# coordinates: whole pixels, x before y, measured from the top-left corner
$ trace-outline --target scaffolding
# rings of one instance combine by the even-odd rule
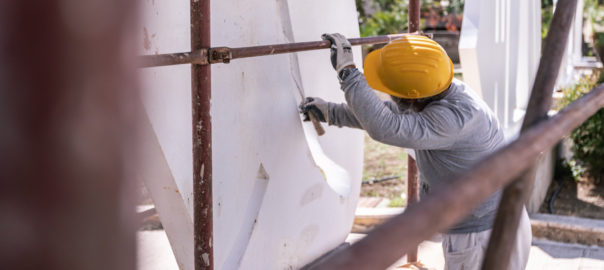
[[[419,202],[416,160],[409,156],[408,162],[408,206],[405,212],[372,230],[366,237],[347,248],[328,253],[307,265],[303,269],[384,269],[406,253],[408,262],[417,262],[417,247],[420,242],[446,229],[462,219],[491,194],[504,187],[504,191],[482,269],[507,269],[515,238],[511,237],[517,229],[523,205],[533,181],[534,162],[541,153],[551,148],[561,139],[604,105],[604,86],[600,85],[591,92],[568,106],[553,117],[548,119],[547,114],[552,102],[552,90],[555,84],[576,6],[577,0],[559,0],[548,34],[519,138],[490,156],[462,175],[452,177],[447,186],[439,187]],[[330,48],[330,41],[317,41],[236,48],[201,46],[193,46],[201,43],[192,43],[192,52],[145,56],[141,59],[144,67],[184,64],[193,64],[193,97],[202,97],[193,101],[193,113],[205,115],[209,119],[209,108],[197,104],[208,104],[211,90],[209,82],[211,64],[228,63],[234,59]],[[201,129],[196,129],[200,122],[194,119],[194,141],[210,147],[194,149],[194,163],[195,225],[195,269],[212,269],[212,262],[208,265],[201,262],[201,253],[211,254],[211,215],[203,215],[199,213],[211,213],[211,173],[205,171],[201,180],[198,168],[211,168],[210,121],[204,121]],[[410,0],[409,5],[409,32],[417,35],[419,28],[420,0]],[[362,45],[386,43],[407,34],[350,39],[351,45]],[[209,0],[191,2],[192,21],[201,18],[209,18]],[[204,44],[209,44],[209,30],[201,35],[197,27],[192,27],[192,37],[202,36]],[[208,82],[200,85],[195,81]],[[199,182],[207,184],[199,187]]]
[[[134,85],[133,68],[119,58],[121,51],[115,44],[127,36],[120,32],[133,24],[136,1],[127,1],[128,5],[109,5],[108,11],[114,14],[115,22],[102,29],[91,24],[81,25],[82,29],[97,29],[77,40],[71,36],[75,28],[66,28],[58,8],[60,1],[47,1],[33,8],[19,0],[2,6],[12,11],[4,20],[14,23],[3,26],[12,31],[0,31],[4,50],[25,47],[7,58],[13,70],[0,69],[0,75],[5,75],[4,89],[17,90],[9,95],[16,104],[30,104],[34,99],[36,107],[12,106],[2,108],[8,111],[4,123],[27,140],[42,142],[30,147],[33,166],[39,166],[32,172],[27,170],[24,159],[13,154],[22,152],[9,147],[2,153],[0,178],[22,180],[17,185],[0,187],[0,206],[27,204],[29,209],[14,207],[15,212],[37,221],[49,219],[50,229],[59,234],[57,239],[44,238],[39,246],[22,252],[9,259],[0,256],[3,265],[9,268],[22,268],[25,262],[33,268],[62,269],[67,265],[76,268],[101,269],[133,269],[135,253],[132,228],[121,223],[125,211],[132,210],[119,203],[126,188],[119,180],[126,180],[124,170],[114,160],[123,156],[117,152],[120,137],[135,140],[126,131],[129,123],[121,112],[111,109],[124,102],[138,104],[134,95],[124,97],[120,87]],[[530,171],[537,157],[604,106],[604,85],[600,85],[550,118],[546,114],[551,104],[551,92],[556,80],[577,0],[559,0],[548,34],[531,95],[521,134],[517,139],[486,158],[465,173],[451,178],[449,185],[438,188],[421,200],[409,205],[405,212],[377,227],[361,240],[346,248],[329,253],[308,264],[304,269],[384,269],[406,253],[410,261],[417,261],[417,246],[422,241],[460,221],[493,192],[505,188],[488,249],[483,264],[483,269],[506,269],[515,237],[510,237],[517,229],[521,208],[532,180]],[[144,66],[191,64],[192,77],[194,221],[194,245],[195,269],[213,269],[212,232],[212,160],[210,100],[211,96],[211,64],[226,63],[238,58],[328,48],[330,44],[326,41],[237,48],[210,47],[210,0],[191,0],[191,52],[141,57]],[[69,156],[75,165],[101,170],[102,174],[76,169],[64,169],[65,163],[51,154],[66,141],[47,139],[57,134],[46,123],[57,123],[54,109],[73,97],[70,91],[92,83],[93,87],[84,89],[86,94],[103,93],[102,98],[90,99],[93,113],[114,115],[119,125],[104,124],[113,135],[86,141],[106,143],[90,146],[97,150],[98,158],[87,160]],[[72,206],[79,215],[75,218],[60,220],[61,216],[51,216],[61,207],[42,202],[30,203],[30,199],[45,196],[49,191],[62,197],[63,203]],[[75,250],[70,259],[51,250],[61,236],[87,247],[91,241],[105,243],[101,248]],[[419,24],[419,0],[410,0],[409,31],[416,32]],[[414,162],[410,159],[409,194],[409,202],[417,201],[417,177]],[[52,31],[38,35],[23,35],[20,30],[39,30],[30,18],[40,19]],[[387,42],[398,36],[382,36],[352,40],[355,45]],[[38,63],[40,59],[49,59],[58,64],[54,73],[45,73],[50,69]],[[93,64],[94,68],[77,70],[65,64],[64,54],[80,68]],[[93,235],[79,239],[77,232],[89,232],[89,226],[99,230]],[[17,236],[4,237],[2,242],[10,244],[22,239]],[[79,129],[74,125],[68,132],[81,132],[85,125]],[[70,18],[75,22],[86,21],[83,16]],[[0,252],[8,252],[7,244],[0,244]],[[83,176],[92,176],[87,183],[81,184]],[[89,78],[86,84],[72,78]],[[77,50],[67,52],[73,45],[82,46]],[[101,218],[104,223],[84,222]],[[16,189],[18,195],[2,193]],[[30,75],[34,78],[31,83],[24,83]],[[73,195],[81,190],[86,197]],[[35,193],[30,191],[31,186],[36,186]],[[101,54],[97,49],[106,46]]]

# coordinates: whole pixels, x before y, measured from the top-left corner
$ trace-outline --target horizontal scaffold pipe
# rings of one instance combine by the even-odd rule
[[[294,43],[278,44],[236,48],[222,47],[218,47],[200,50],[192,52],[151,55],[140,56],[140,67],[149,67],[173,65],[186,64],[195,64],[204,65],[218,63],[228,63],[234,59],[269,55],[289,53],[322,49],[330,48],[332,42],[325,40],[320,41],[300,42]],[[421,33],[405,33],[397,34],[348,39],[353,46],[360,45],[383,44],[407,35],[416,35]]]
[[[164,66],[186,64],[197,64],[202,65],[207,64],[207,50],[198,50],[193,52],[177,53],[166,54],[150,55],[140,56],[140,67],[151,67]]]
[[[436,189],[419,202],[408,207],[404,213],[394,217],[370,232],[367,236],[345,249],[336,251],[309,264],[303,269],[385,269],[405,254],[412,250],[421,242],[459,222],[489,196],[510,182],[530,166],[541,153],[550,149],[564,136],[568,134],[604,106],[604,84],[601,84],[579,99],[572,103],[548,120],[543,121],[528,129],[516,140],[486,158],[467,172],[452,178],[447,185]]]

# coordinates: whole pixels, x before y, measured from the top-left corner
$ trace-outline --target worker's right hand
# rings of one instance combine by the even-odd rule
[[[310,121],[308,113],[312,113],[319,121],[324,122],[328,122],[329,111],[328,107],[328,102],[327,102],[320,98],[314,97],[308,97],[299,105],[300,112],[304,117],[303,121]]]
[[[323,34],[322,37],[323,40],[329,40],[331,43],[331,61],[332,65],[337,72],[337,74],[340,74],[340,71],[347,67],[354,67],[355,63],[354,62],[351,44],[342,34],[336,33],[331,34]]]

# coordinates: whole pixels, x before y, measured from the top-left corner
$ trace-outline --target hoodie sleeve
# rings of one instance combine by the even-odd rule
[[[341,87],[345,94],[348,107],[359,123],[373,139],[390,145],[421,150],[436,149],[446,149],[455,143],[456,137],[462,130],[464,118],[455,110],[455,106],[448,106],[446,102],[436,101],[428,105],[421,113],[401,113],[393,110],[383,102],[379,100],[367,83],[361,71],[355,70],[341,83]]]
[[[328,104],[329,112],[329,125],[334,125],[340,127],[349,127],[363,129],[363,128],[359,122],[356,117],[348,107],[345,103],[340,104],[332,103],[331,102]]]
[[[348,105],[344,103],[339,104],[328,102],[329,114],[329,125],[334,125],[340,127],[349,127],[361,129],[365,129],[363,127],[355,115],[348,106]],[[391,101],[384,101],[383,103],[391,110],[394,112],[398,112],[396,105]]]

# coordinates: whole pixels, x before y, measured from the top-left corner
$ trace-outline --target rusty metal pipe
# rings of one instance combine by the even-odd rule
[[[419,193],[418,170],[416,162],[411,155],[408,155],[408,164],[407,168],[408,172],[407,183],[407,194],[408,192],[407,206],[408,206],[419,201]],[[408,26],[408,32],[419,32],[420,18],[420,0],[410,0],[408,8],[409,17]],[[407,253],[407,262],[412,263],[418,261],[418,249],[416,246],[414,249]]]
[[[214,267],[213,244],[213,215],[212,192],[212,152],[210,102],[211,96],[211,65],[192,64],[191,68],[192,86],[192,113],[193,163],[194,225],[194,260],[195,270],[210,269]],[[210,0],[190,0],[191,32],[191,47],[194,52],[210,48]]]
[[[49,0],[36,2],[9,0],[0,3],[0,113],[0,269],[91,270],[107,269],[120,270],[136,270],[136,219],[133,211],[136,203],[133,181],[139,167],[139,127],[143,114],[136,78],[136,68],[131,63],[136,52],[134,38],[138,17],[138,1],[104,0],[76,1]]]
[[[232,59],[252,57],[258,56],[279,54],[313,50],[330,48],[332,42],[325,40],[320,41],[302,42],[295,43],[269,45],[237,48],[231,48],[232,55]],[[409,34],[404,34],[398,34],[369,37],[348,39],[351,45],[368,45],[373,44],[386,43]]]
[[[139,67],[150,67],[163,66],[185,64],[202,64],[207,63],[207,54],[207,50],[196,50],[198,51],[179,53],[166,54],[152,55],[140,56],[139,61],[140,62]],[[204,62],[202,59],[206,59]]]
[[[418,170],[416,162],[414,158],[410,155],[408,155],[407,178],[407,194],[408,192],[407,201],[407,206],[411,205],[419,201],[419,191],[418,174]],[[418,248],[416,247],[407,253],[407,263],[418,262]],[[404,241],[404,238],[399,240]]]
[[[521,133],[546,118],[552,102],[552,94],[567,43],[570,28],[574,17],[577,0],[559,0],[545,42],[542,56],[532,90],[527,112],[523,122]],[[533,167],[528,169],[508,186],[504,190],[483,264],[482,269],[504,270],[508,268],[510,257],[516,241],[516,234],[524,205],[528,199],[534,182],[536,168],[533,163]]]
[[[419,0],[411,0],[409,1],[408,10],[408,32],[410,33],[419,31],[420,23],[420,9],[421,5]]]
[[[217,63],[228,62],[233,59],[270,55],[298,52],[330,48],[331,44],[329,41],[323,40],[322,41],[300,42],[296,43],[265,45],[259,46],[232,48],[227,47],[203,48],[200,50],[202,51],[141,56],[139,60],[141,67],[147,67],[186,64],[192,63],[202,65]],[[404,32],[403,34],[398,34],[349,39],[352,45],[367,45],[385,43],[409,34]]]
[[[569,133],[597,111],[604,106],[604,84],[600,84],[589,93],[572,103],[553,117],[530,128],[517,139],[486,158],[467,172],[451,178],[447,185],[436,188],[418,203],[409,206],[406,211],[377,227],[365,237],[344,250],[337,252],[317,263],[302,269],[385,269],[406,253],[416,248],[419,243],[459,222],[488,197],[518,176],[531,165],[540,153],[553,147],[561,138]]]

